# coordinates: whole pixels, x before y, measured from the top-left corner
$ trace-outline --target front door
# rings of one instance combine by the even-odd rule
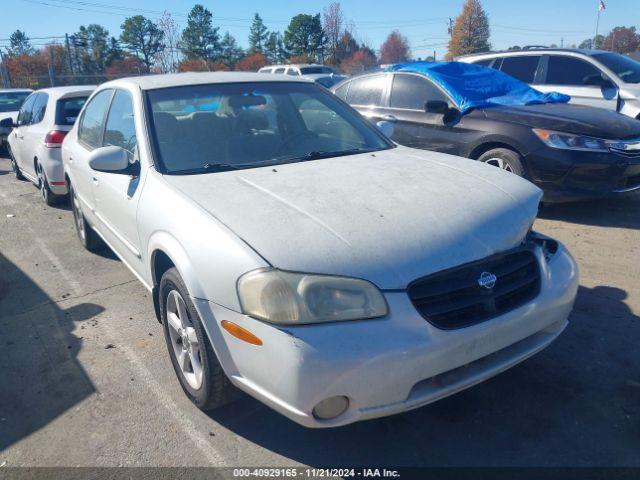
[[[398,143],[409,147],[430,150],[459,155],[462,151],[461,146],[472,139],[472,131],[465,128],[463,120],[455,124],[445,124],[444,114],[426,112],[425,107],[427,101],[438,101],[445,102],[452,106],[452,101],[434,84],[422,76],[410,73],[394,73],[392,82],[388,108],[386,113],[395,119],[395,127],[392,139]]]
[[[594,65],[582,59],[575,57],[555,55],[549,55],[546,71],[546,78],[543,84],[535,85],[536,89],[545,92],[557,91],[571,96],[571,103],[584,105],[617,111],[618,103],[618,90],[614,83],[609,79]]]
[[[24,102],[20,110],[16,121],[17,125],[10,133],[9,144],[14,158],[21,171],[26,171],[23,151],[25,146],[24,133],[29,126],[35,101],[38,95],[37,93],[33,93]]]

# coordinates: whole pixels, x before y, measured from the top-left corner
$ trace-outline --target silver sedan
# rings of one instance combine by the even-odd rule
[[[406,411],[450,395],[499,373],[543,349],[564,330],[576,295],[579,275],[574,260],[560,243],[531,231],[542,192],[520,177],[470,160],[396,146],[347,105],[321,87],[304,79],[240,73],[194,73],[122,79],[101,85],[86,104],[78,121],[63,143],[62,152],[79,238],[90,251],[106,242],[151,292],[176,374],[186,394],[201,409],[223,406],[241,389],[295,421],[310,427],[330,427]]]

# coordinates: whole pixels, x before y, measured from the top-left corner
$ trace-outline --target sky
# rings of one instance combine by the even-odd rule
[[[250,23],[255,12],[259,12],[269,29],[284,32],[292,16],[301,13],[318,14],[331,0],[310,0],[294,2],[290,0],[173,0],[0,0],[0,47],[6,45],[9,35],[18,28],[25,31],[36,47],[52,40],[38,37],[60,37],[77,31],[79,26],[94,23],[102,24],[115,36],[119,35],[121,22],[128,16],[140,14],[156,20],[164,9],[170,12],[180,27],[184,26],[188,12],[195,3],[200,3],[214,13],[214,26],[219,26],[221,35],[228,30],[237,39],[241,46],[246,47]],[[491,29],[491,41],[493,49],[505,49],[513,45],[579,44],[583,40],[594,36],[599,0],[482,0],[483,6],[489,17]],[[446,53],[448,19],[456,17],[461,11],[464,0],[342,0],[340,3],[346,20],[354,23],[357,39],[377,50],[391,30],[397,29],[408,38],[414,58],[436,54],[439,59]],[[640,0],[604,0],[607,8],[601,15],[600,32],[605,33],[616,25],[640,26]]]

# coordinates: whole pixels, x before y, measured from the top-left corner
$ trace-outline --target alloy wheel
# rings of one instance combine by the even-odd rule
[[[48,191],[47,186],[46,179],[42,166],[38,164],[37,169],[37,175],[39,184],[38,186],[42,196],[45,201],[46,203],[48,199]]]
[[[508,162],[501,158],[492,158],[488,159],[485,163],[499,168],[509,172],[513,174],[513,170],[511,166]]]
[[[176,361],[186,381],[193,389],[197,390],[202,386],[203,376],[203,368],[199,342],[196,333],[195,329],[189,317],[186,304],[180,293],[174,289],[169,292],[166,303],[166,318],[172,346]]]

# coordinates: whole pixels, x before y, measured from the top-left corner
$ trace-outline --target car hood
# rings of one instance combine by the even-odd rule
[[[515,107],[502,107],[486,108],[482,111],[488,119],[510,122],[537,128],[547,129],[576,134],[609,139],[623,139],[640,138],[640,123],[636,120],[609,110],[573,104],[546,104]]]
[[[531,183],[499,169],[457,157],[399,147],[388,151],[231,172],[184,176],[165,176],[166,181],[230,228],[273,266],[284,270],[349,276],[367,279],[383,289],[403,289],[414,279],[513,248],[521,242],[535,218],[542,192]]]

